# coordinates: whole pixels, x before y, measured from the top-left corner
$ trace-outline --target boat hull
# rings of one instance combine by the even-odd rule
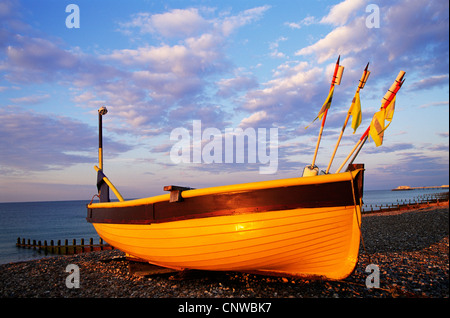
[[[362,169],[332,177],[322,176],[289,179],[224,187],[185,191],[181,202],[170,202],[168,195],[139,200],[117,203],[101,203],[88,205],[88,219],[94,226],[100,237],[113,246],[131,255],[156,265],[177,269],[190,269],[224,271],[237,271],[336,280],[343,279],[351,273],[356,265],[359,254],[362,187]],[[215,203],[216,210],[210,211],[211,202]],[[194,207],[204,200],[204,205]],[[325,193],[324,189],[335,193]],[[172,207],[181,212],[175,213]]]

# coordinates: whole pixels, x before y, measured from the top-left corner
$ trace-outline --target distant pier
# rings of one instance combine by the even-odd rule
[[[419,187],[401,186],[398,187],[394,189],[391,190],[393,191],[402,191],[409,190],[426,189],[449,189],[449,185],[443,185],[441,186],[437,186]]]
[[[383,204],[373,204],[368,205],[363,203],[362,209],[362,213],[373,213],[395,211],[414,209],[417,209],[423,207],[428,207],[434,205],[438,206],[442,203],[449,202],[449,192],[443,192],[439,193],[435,193],[421,194],[414,198],[410,199],[403,199],[399,200],[395,203]]]

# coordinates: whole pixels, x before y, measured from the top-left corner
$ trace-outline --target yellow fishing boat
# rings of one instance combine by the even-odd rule
[[[190,269],[224,271],[237,271],[275,275],[290,275],[300,277],[340,280],[351,274],[357,264],[360,242],[361,208],[363,192],[363,165],[351,164],[346,172],[341,173],[221,186],[201,189],[173,186],[163,187],[170,193],[142,199],[125,200],[102,172],[101,116],[107,112],[102,108],[99,112],[100,139],[98,177],[99,203],[89,203],[87,210],[87,221],[93,224],[100,237],[111,245],[132,256],[156,265],[176,269]],[[109,202],[109,188],[119,197],[119,202]]]
[[[142,199],[118,202],[91,203],[88,207],[88,221],[93,224],[100,237],[113,246],[131,255],[156,265],[177,269],[189,269],[254,272],[341,280],[351,273],[357,263],[360,239],[360,205],[362,194],[363,168],[351,171],[332,175],[278,180],[183,191],[176,187],[168,194]],[[171,202],[171,196],[178,198]]]
[[[350,115],[346,119],[326,172],[321,175],[314,164],[321,138],[327,112],[330,106],[335,85],[339,85],[343,70],[337,59],[329,94],[316,119],[323,117],[312,165],[305,167],[302,177],[197,189],[175,186],[165,186],[167,194],[141,199],[126,201],[103,173],[102,136],[102,117],[107,111],[103,106],[99,111],[99,162],[97,183],[99,203],[89,203],[87,221],[92,223],[101,238],[113,246],[132,256],[156,265],[176,269],[190,269],[224,271],[235,271],[336,280],[342,279],[351,274],[357,264],[361,232],[361,210],[363,191],[364,168],[362,164],[352,164],[370,134],[377,146],[382,144],[384,132],[393,117],[396,95],[403,83],[405,72],[401,71],[383,99],[380,111],[375,114],[370,125],[334,175],[327,173]],[[367,65],[363,73],[349,112],[354,116],[360,116],[353,108],[359,101],[358,93],[364,86],[370,72]],[[114,192],[120,202],[110,202],[109,189]],[[345,172],[340,172],[353,153],[355,153]]]

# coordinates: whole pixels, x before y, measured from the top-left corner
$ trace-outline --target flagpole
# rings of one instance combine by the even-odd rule
[[[328,109],[326,109],[324,113],[320,130],[316,146],[314,155],[311,166],[311,170],[314,169],[316,159],[323,131],[328,111]],[[330,88],[330,93],[337,81],[337,76],[339,68],[340,56],[341,55],[339,55],[336,63]],[[340,81],[338,84],[339,85]]]
[[[342,128],[336,144],[332,155],[329,162],[328,166],[324,174],[328,174],[336,153],[347,124],[350,116],[351,114],[353,102],[347,114],[344,124]],[[356,94],[358,94],[361,88],[362,89],[363,88],[367,80],[370,73],[368,70],[369,63],[368,62],[363,72],[363,74],[359,82],[358,87],[355,94],[355,98],[356,98]]]
[[[359,147],[352,159],[350,160],[349,165],[351,165],[354,161],[358,155],[368,138],[368,135],[366,135]]]
[[[318,139],[316,145],[315,151],[311,166],[312,170],[314,167],[318,151],[319,146],[321,139],[324,127],[327,114],[328,110],[329,109],[327,109],[324,114],[322,121],[321,126],[319,133]]]
[[[358,141],[357,143],[345,159],[341,165],[336,172],[337,173],[341,172],[340,171],[351,156],[361,143],[368,135],[370,128],[370,126],[369,126],[366,131],[361,137]]]
[[[325,172],[325,174],[328,174],[332,163],[336,153],[342,137],[349,119],[350,115],[350,113],[348,113],[343,126],[341,130],[341,132],[339,136],[336,144],[332,155],[329,162],[328,166]]]
[[[394,99],[397,93],[403,84],[404,82],[403,76],[405,75],[405,71],[400,71],[395,81],[390,88],[383,98],[382,103],[381,109],[386,109],[391,103]],[[367,139],[369,134],[372,122],[367,129],[341,165],[336,172],[338,174],[348,160],[358,147],[361,142],[362,144],[358,152],[358,154]]]

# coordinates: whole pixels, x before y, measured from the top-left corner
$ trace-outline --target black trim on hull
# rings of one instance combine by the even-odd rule
[[[88,208],[87,221],[91,223],[136,224],[148,224],[217,216],[287,210],[299,208],[311,208],[353,206],[356,198],[357,205],[363,193],[363,169],[353,179],[355,198],[353,197],[352,180],[319,184],[303,185],[225,193],[186,198],[179,202],[166,201],[136,206],[126,207],[96,208]]]

